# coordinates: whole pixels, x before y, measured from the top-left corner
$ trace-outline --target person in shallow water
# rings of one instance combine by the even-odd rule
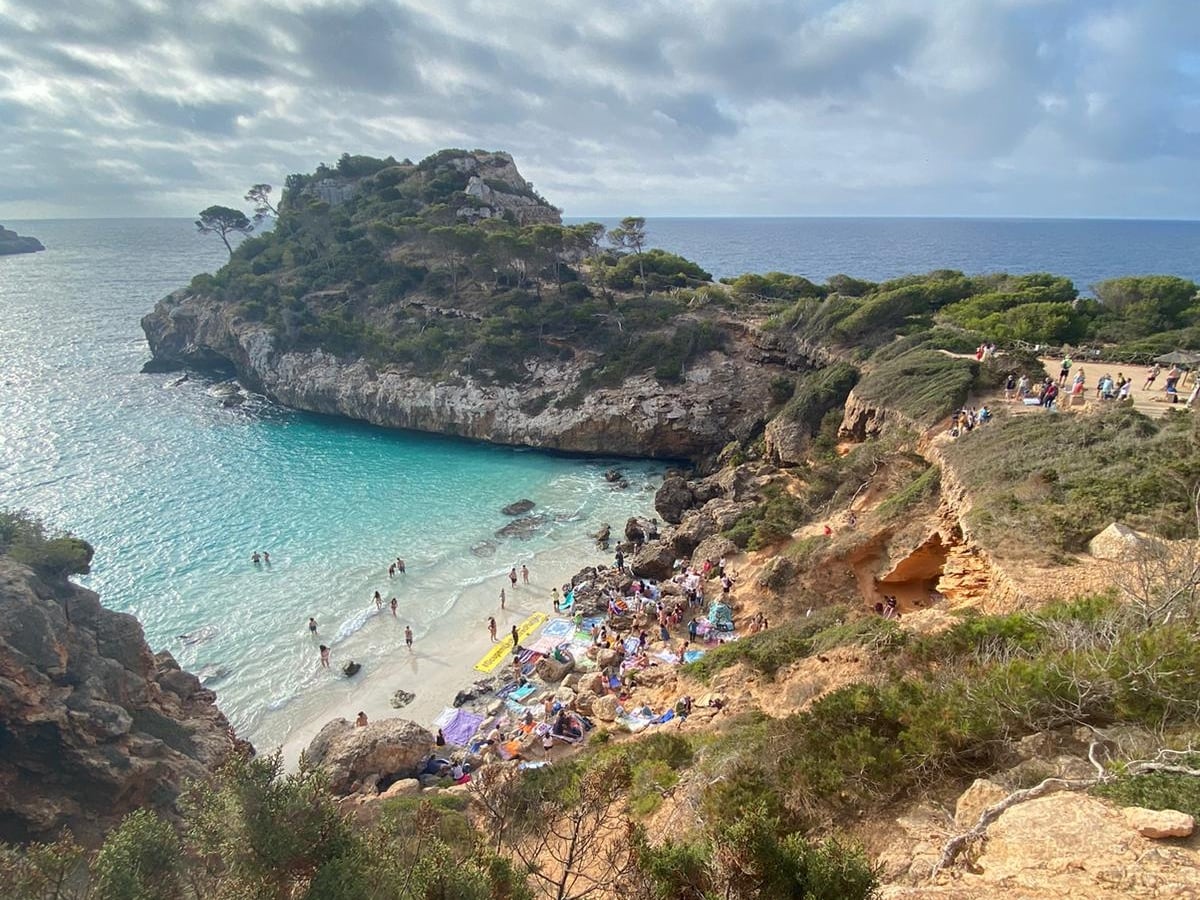
[[[310,617],[308,621],[308,629],[311,634],[315,635],[318,629],[318,625],[314,617]]]
[[[393,617],[396,617],[397,613],[398,602],[396,597],[392,597],[390,601],[390,607]]]
[[[403,558],[397,557],[396,562],[396,569],[398,573],[402,575],[406,574],[406,566],[405,562]]]
[[[521,570],[522,579],[524,584],[529,584],[529,571],[526,565],[522,565]]]
[[[405,642],[409,650],[411,651],[413,646],[413,634],[412,630],[410,626],[405,626]]]
[[[518,577],[515,565],[510,571],[509,575],[509,579],[513,588],[515,589],[517,582]]]
[[[253,564],[258,565],[261,563],[261,557],[258,551],[254,551],[251,556],[251,560]]]
[[[326,645],[322,644],[319,647],[321,666],[326,669],[330,668],[330,650]]]
[[[382,610],[383,606],[383,599],[379,590],[374,591],[373,599],[378,610]]]

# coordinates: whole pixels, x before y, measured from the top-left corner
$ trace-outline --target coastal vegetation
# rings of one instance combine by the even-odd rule
[[[978,367],[932,357],[937,350],[967,351],[986,339],[1013,346],[1115,341],[1118,350],[1137,352],[1195,340],[1200,333],[1200,304],[1195,283],[1167,276],[1115,279],[1092,286],[1096,298],[1084,297],[1070,280],[1050,274],[972,275],[945,269],[873,283],[838,274],[823,284],[785,273],[749,274],[717,283],[697,264],[647,244],[645,220],[629,216],[609,232],[599,223],[562,225],[557,212],[518,174],[509,156],[478,151],[443,150],[419,162],[345,155],[335,164],[289,176],[278,204],[271,201],[272,186],[258,183],[247,192],[257,222],[274,222],[231,249],[231,261],[214,274],[197,276],[191,290],[234,304],[245,319],[270,326],[280,349],[317,349],[431,377],[469,377],[510,384],[528,379],[531,362],[570,362],[587,372],[579,392],[644,373],[666,383],[677,380],[699,355],[729,346],[751,321],[796,343],[840,348],[847,361],[870,369],[862,389],[887,398],[887,386],[920,383],[921,391],[903,396],[915,416],[937,415],[955,404],[982,377]],[[226,238],[256,228],[244,212],[213,205],[197,224]],[[890,358],[870,356],[880,347]]]

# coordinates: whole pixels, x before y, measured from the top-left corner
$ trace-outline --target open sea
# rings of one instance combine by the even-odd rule
[[[174,386],[177,375],[140,375],[149,354],[138,320],[158,299],[224,259],[217,239],[198,236],[189,219],[4,222],[44,241],[46,252],[0,258],[0,507],[28,509],[55,528],[70,529],[97,547],[93,572],[80,580],[112,607],[138,615],[154,649],[170,649],[186,667],[210,673],[222,707],[243,735],[260,744],[280,743],[295,719],[287,710],[321,687],[306,618],[317,616],[323,641],[369,665],[395,651],[395,629],[381,626],[370,598],[376,588],[397,597],[419,640],[435,623],[454,617],[459,598],[485,581],[497,585],[509,566],[564,552],[587,561],[590,533],[605,521],[618,530],[630,514],[648,512],[663,465],[620,461],[632,487],[616,492],[602,478],[612,460],[577,459],[377,428],[282,410],[262,398],[226,410],[198,377]],[[974,271],[1047,271],[1069,275],[1081,287],[1111,276],[1154,272],[1200,278],[1200,222],[870,219],[657,219],[647,223],[652,243],[694,259],[717,276],[778,269],[821,279],[838,272],[875,279],[945,267]],[[550,521],[529,542],[495,539],[503,505],[527,496]],[[384,569],[397,554],[405,558],[409,574],[389,582]],[[253,550],[269,550],[273,565],[255,569],[247,558]],[[478,556],[471,548],[493,540],[494,555]]]

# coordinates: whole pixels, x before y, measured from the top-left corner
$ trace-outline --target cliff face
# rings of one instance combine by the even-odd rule
[[[279,352],[267,327],[240,319],[228,305],[180,291],[162,301],[142,322],[154,357],[150,369],[232,367],[241,379],[280,403],[301,410],[346,416],[384,426],[455,435],[492,442],[574,452],[709,461],[730,441],[746,439],[759,429],[771,404],[769,384],[781,371],[778,364],[759,365],[748,339],[728,353],[710,353],[689,367],[682,383],[666,385],[647,375],[628,378],[619,387],[588,390],[576,406],[566,400],[580,382],[582,366],[574,363],[531,364],[528,379],[517,385],[491,385],[468,375],[436,382],[397,371],[381,370],[359,359],[341,359],[320,350]]]
[[[236,748],[249,746],[235,740],[211,693],[192,675],[181,670],[169,653],[152,654],[135,617],[102,608],[97,595],[63,580],[46,580],[5,556],[0,556],[0,841],[22,841],[50,838],[68,827],[81,842],[92,843],[130,811],[141,806],[170,810],[185,779],[201,777]]]

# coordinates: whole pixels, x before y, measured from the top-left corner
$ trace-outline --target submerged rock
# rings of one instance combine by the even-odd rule
[[[496,531],[496,536],[502,538],[514,537],[524,541],[532,538],[535,532],[547,522],[546,516],[538,514],[519,517]]]
[[[509,504],[502,508],[502,514],[510,516],[516,516],[521,515],[530,511],[536,506],[535,502],[529,499],[525,498]]]

